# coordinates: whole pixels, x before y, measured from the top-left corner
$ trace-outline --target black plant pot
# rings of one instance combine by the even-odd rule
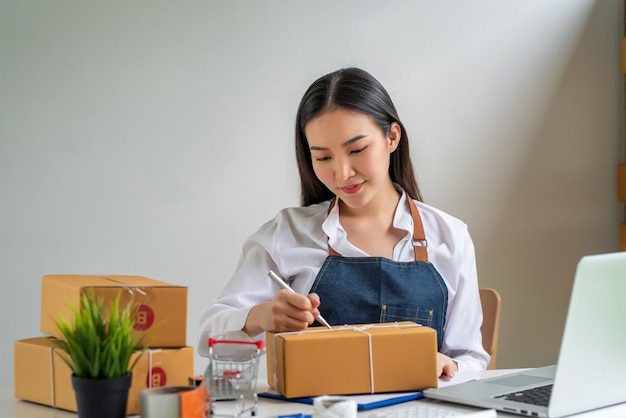
[[[129,389],[131,384],[132,374],[127,376],[109,379],[98,379],[82,378],[72,375],[72,383],[75,393],[79,418],[125,418],[126,412]]]

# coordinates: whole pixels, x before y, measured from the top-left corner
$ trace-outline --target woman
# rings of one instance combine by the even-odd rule
[[[403,321],[409,320],[435,328],[438,336],[438,374],[444,377],[452,377],[456,370],[484,370],[490,358],[482,347],[480,329],[482,321],[473,243],[464,223],[422,202],[410,157],[408,137],[388,93],[376,79],[362,69],[346,68],[323,76],[312,84],[302,98],[296,119],[296,153],[301,182],[301,207],[283,209],[245,242],[242,255],[234,275],[220,297],[211,304],[202,316],[198,345],[198,353],[206,355],[207,335],[241,329],[253,338],[262,338],[264,331],[295,331],[307,328],[320,313],[331,325]],[[269,270],[275,271],[285,279],[297,293],[280,290],[266,277]]]

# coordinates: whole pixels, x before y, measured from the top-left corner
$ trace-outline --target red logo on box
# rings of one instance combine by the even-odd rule
[[[166,386],[167,381],[166,372],[162,368],[158,367],[151,368],[151,373],[148,374],[146,384],[147,388],[154,387],[159,387]]]
[[[150,306],[143,304],[138,306],[135,319],[135,322],[133,326],[134,329],[142,331],[150,328],[154,322],[154,312]]]

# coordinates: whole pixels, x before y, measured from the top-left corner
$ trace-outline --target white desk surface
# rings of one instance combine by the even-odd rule
[[[0,417],[5,418],[76,418],[77,414],[21,400],[14,397],[12,389],[0,389]],[[302,413],[312,413],[312,407],[308,405],[259,398],[258,418],[275,417],[279,415],[284,415]],[[597,418],[626,417],[626,403],[577,415],[574,417]],[[517,370],[492,370],[480,372],[461,372],[457,374],[459,380],[477,379],[506,374]],[[447,403],[444,405],[463,411],[476,411],[477,409]],[[268,387],[264,381],[260,381],[257,388],[260,393]],[[359,417],[365,418],[372,414],[372,410],[358,413]],[[513,415],[499,412],[498,417],[521,417],[518,415]],[[394,408],[402,407],[403,404],[382,408],[375,411],[381,411]],[[417,402],[439,402],[428,399],[422,399]],[[127,418],[140,417],[138,415]]]

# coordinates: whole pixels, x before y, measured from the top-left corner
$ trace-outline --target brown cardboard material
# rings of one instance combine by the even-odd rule
[[[93,290],[97,296],[103,295],[105,306],[113,301],[119,291],[122,290],[121,307],[133,299],[138,312],[136,318],[134,336],[139,337],[146,335],[143,346],[158,347],[186,347],[187,321],[187,287],[138,276],[113,275],[107,276],[85,275],[44,275],[42,282],[40,328],[42,332],[59,339],[60,333],[54,322],[61,316],[70,321],[72,317],[72,307],[79,307],[81,294]]]
[[[325,395],[342,395],[407,391],[416,391],[437,386],[436,360],[437,350],[436,330],[411,322],[399,322],[364,325],[334,326],[332,330],[320,327],[310,328],[300,332],[276,333],[268,332],[266,336],[268,384],[284,396],[289,398]]]
[[[53,339],[48,337],[38,337],[14,341],[14,396],[21,399],[74,412],[78,411],[71,379],[71,370],[60,356],[61,354]],[[172,386],[179,386],[188,385],[188,379],[193,375],[194,347],[181,347],[183,348],[150,349],[146,350],[133,370],[132,381],[128,399],[126,415],[138,415],[140,411],[140,392],[149,387]],[[131,359],[131,364],[138,354],[137,353]]]

